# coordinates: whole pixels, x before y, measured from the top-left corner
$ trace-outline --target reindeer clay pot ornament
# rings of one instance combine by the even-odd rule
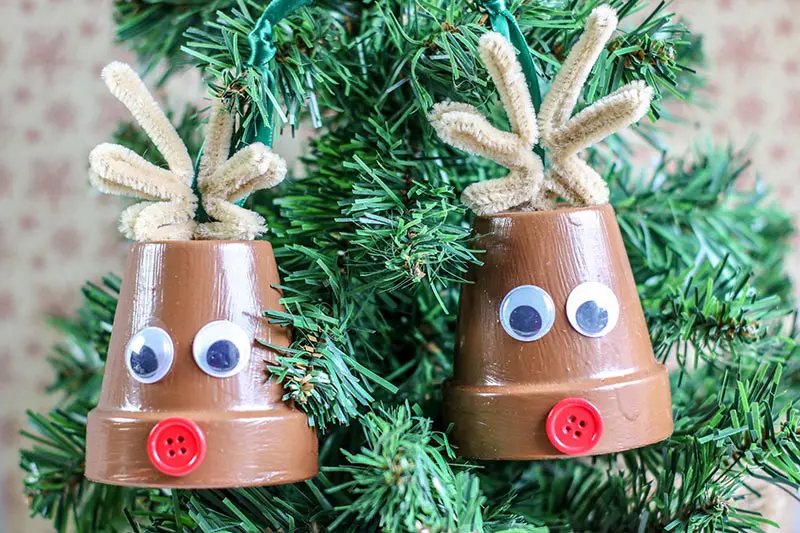
[[[90,155],[92,185],[104,192],[147,199],[125,210],[120,220],[121,231],[136,242],[130,250],[114,322],[100,400],[88,417],[86,476],[95,482],[150,487],[219,488],[291,483],[313,477],[317,472],[317,439],[304,414],[282,400],[283,388],[265,375],[265,363],[275,356],[255,339],[275,345],[289,345],[288,332],[261,317],[265,309],[280,309],[277,268],[269,242],[252,240],[266,230],[262,217],[234,203],[253,191],[277,185],[286,174],[285,162],[263,145],[255,142],[229,158],[232,118],[220,104],[214,108],[196,179],[204,210],[213,221],[201,223],[194,221],[198,200],[192,188],[195,174],[187,149],[138,76],[127,65],[112,62],[102,74],[112,93],[128,108],[165,158],[169,169],[157,168],[123,146],[100,144]]]
[[[667,438],[673,431],[669,382],[666,369],[655,361],[643,313],[606,184],[576,153],[643,117],[652,101],[652,90],[639,81],[629,84],[571,117],[582,88],[595,62],[616,27],[616,13],[605,5],[592,12],[584,34],[572,50],[542,104],[538,126],[526,82],[512,46],[498,33],[487,33],[480,41],[480,52],[508,113],[512,132],[498,131],[470,105],[448,102],[436,104],[429,118],[440,137],[454,147],[486,157],[510,169],[508,177],[470,185],[461,199],[478,215],[473,223],[483,264],[472,272],[472,283],[463,286],[454,377],[445,390],[445,415],[453,425],[452,438],[461,455],[486,459],[539,459],[602,454],[640,447]],[[549,151],[549,170],[545,174],[542,162],[532,151],[541,131],[541,145]],[[560,196],[569,207],[555,203]]]

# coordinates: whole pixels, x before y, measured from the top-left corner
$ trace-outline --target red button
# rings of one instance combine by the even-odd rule
[[[206,452],[206,442],[204,434],[197,424],[187,419],[176,417],[163,420],[154,426],[148,438],[147,449],[150,460],[156,469],[165,474],[172,476],[184,476],[195,470],[203,462]]]
[[[603,423],[602,416],[597,408],[587,400],[580,398],[568,398],[559,402],[551,409],[546,422],[546,433],[553,446],[561,452],[568,455],[576,455],[586,453],[593,449],[600,439],[603,431]]]

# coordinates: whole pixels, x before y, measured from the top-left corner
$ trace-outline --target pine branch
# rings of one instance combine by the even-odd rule
[[[697,64],[701,58],[697,55],[697,44],[692,39],[686,26],[677,21],[665,2],[660,2],[651,11],[649,5],[622,0],[575,1],[570,0],[555,8],[539,2],[525,2],[520,5],[518,15],[520,26],[527,29],[526,34],[528,42],[536,44],[533,51],[540,60],[543,70],[551,72],[559,67],[568,52],[580,36],[586,19],[593,9],[604,3],[617,9],[622,33],[609,42],[604,53],[595,66],[584,92],[585,102],[589,103],[631,81],[643,80],[657,92],[652,108],[653,118],[659,118],[662,112],[658,104],[665,90],[668,95],[682,100],[691,97],[697,78],[690,64]],[[635,14],[640,22],[630,28],[626,22]],[[642,10],[650,11],[643,15]]]
[[[328,527],[335,531],[353,518],[364,524],[376,524],[384,531],[446,531],[469,532],[483,530],[481,507],[485,503],[480,494],[477,480],[465,472],[454,474],[447,462],[455,457],[444,435],[433,431],[430,420],[412,412],[411,408],[406,404],[391,408],[379,408],[366,415],[362,422],[365,442],[358,453],[342,451],[351,466],[327,468],[331,472],[344,472],[353,478],[331,489],[333,493],[341,491],[350,494],[353,501],[341,508],[342,514]]]
[[[123,508],[150,510],[149,492],[94,484],[83,478],[86,431],[86,415],[99,399],[104,364],[120,285],[120,279],[110,275],[103,278],[101,285],[89,283],[82,289],[84,301],[76,320],[53,318],[49,323],[64,335],[64,341],[54,347],[49,361],[54,371],[55,380],[48,388],[48,392],[58,394],[61,407],[46,415],[28,412],[29,428],[21,434],[32,441],[32,447],[21,451],[20,466],[26,473],[24,488],[32,513],[50,519],[56,531],[109,532],[126,530]]]
[[[218,9],[228,9],[237,3],[233,0],[186,0],[182,2],[173,0],[115,0],[114,5],[114,19],[117,25],[117,39],[136,52],[140,62],[147,66],[148,71],[164,59],[171,65],[164,77],[174,72],[176,68],[187,60],[180,56],[180,48],[184,42],[183,34],[188,28],[201,25],[205,21],[211,19]]]
[[[397,391],[396,387],[358,362],[352,355],[353,349],[339,316],[346,322],[353,309],[340,309],[341,303],[334,304],[332,308],[288,287],[284,287],[284,297],[282,301],[287,308],[286,312],[270,310],[265,314],[275,322],[284,326],[292,326],[297,336],[289,348],[267,345],[279,353],[274,364],[268,365],[269,372],[279,380],[286,389],[284,399],[293,399],[309,416],[309,423],[324,430],[328,423],[347,424],[359,414],[359,409],[370,405],[374,401],[371,384],[379,385],[391,394]],[[287,246],[286,251],[297,251],[302,254],[314,255],[309,251]],[[289,275],[285,280],[291,284],[293,276]],[[325,259],[317,255],[318,265]],[[346,347],[347,353],[341,350],[338,345]],[[323,270],[335,276],[329,268]],[[335,312],[335,316],[330,316],[329,309]]]
[[[300,9],[273,27],[273,38],[278,52],[270,70],[275,82],[275,91],[271,90],[257,69],[247,64],[251,52],[247,38],[265,6],[249,0],[240,0],[231,11],[216,11],[214,20],[187,29],[185,34],[186,42],[180,49],[193,58],[197,65],[206,72],[211,93],[226,104],[240,120],[234,139],[240,141],[245,131],[252,128],[257,116],[269,123],[270,119],[265,104],[267,100],[272,102],[277,111],[280,123],[290,125],[293,129],[298,125],[300,107],[308,107],[315,125],[322,124],[317,101],[319,90],[330,95],[347,88],[346,78],[351,74],[335,57],[344,39],[346,14],[330,7],[309,7]]]
[[[663,159],[650,176],[645,177],[629,166],[614,167],[608,173],[612,194],[611,200],[615,207],[631,264],[637,281],[646,287],[657,287],[672,276],[677,276],[707,260],[715,267],[724,261],[726,275],[742,271],[750,271],[754,274],[753,285],[764,293],[777,295],[786,301],[791,298],[791,285],[783,266],[793,228],[790,217],[769,198],[769,190],[759,181],[749,190],[738,185],[749,163],[741,152],[709,145],[690,159]]]
[[[224,490],[173,491],[170,495],[166,494],[153,498],[163,506],[162,512],[154,512],[131,514],[131,521],[143,533],[182,533],[186,532],[209,533],[223,531],[234,533],[262,533],[266,531],[317,532],[320,528],[315,516],[319,508],[331,508],[332,504],[316,486],[314,480],[299,484],[267,488],[255,488]]]
[[[488,498],[504,499],[510,483],[513,488],[509,510],[525,518],[534,517],[554,529],[607,532],[706,531],[758,531],[773,521],[746,509],[743,498],[755,495],[751,486],[755,477],[797,488],[800,463],[797,459],[798,438],[795,431],[798,413],[795,407],[774,408],[781,375],[779,365],[763,365],[732,378],[726,374],[721,383],[710,374],[698,371],[685,380],[675,400],[676,432],[669,440],[649,447],[576,464],[566,462],[488,463],[480,476]],[[709,388],[718,391],[717,395],[708,395]]]
[[[659,360],[664,361],[673,356],[684,370],[688,366],[696,367],[701,362],[720,366],[751,367],[762,362],[786,363],[795,345],[793,337],[781,334],[786,318],[791,316],[791,309],[784,306],[778,296],[758,298],[754,289],[747,284],[751,276],[747,273],[727,276],[723,274],[727,269],[727,260],[723,260],[717,267],[712,269],[709,264],[701,265],[683,280],[677,278],[669,285],[661,287],[657,294],[643,301],[656,355]]]
[[[462,85],[461,99],[469,102],[485,100],[486,74],[470,75],[481,68],[476,60],[477,40],[486,29],[486,17],[468,2],[443,8],[439,1],[419,1],[403,21],[395,14],[406,11],[406,3],[396,0],[366,7],[358,2],[327,4],[301,9],[274,28],[274,37],[279,53],[271,68],[276,81],[276,90],[271,92],[262,79],[246,62],[250,52],[247,37],[263,8],[248,0],[241,0],[234,9],[217,11],[214,19],[186,30],[186,43],[181,47],[208,75],[210,90],[239,115],[239,134],[249,128],[257,115],[266,113],[263,103],[266,98],[286,111],[279,115],[282,123],[295,127],[303,110],[309,110],[314,125],[322,125],[321,108],[346,116],[358,116],[357,110],[349,108],[358,92],[373,90],[367,72],[384,71],[387,82],[377,100],[382,107],[390,93],[410,84],[413,98],[406,100],[410,110],[394,114],[400,118],[419,109],[424,114],[437,99],[435,93],[451,94],[451,84],[462,79],[481,81],[471,87]],[[606,59],[600,63],[586,91],[587,103],[633,80],[644,79],[657,89],[664,88],[684,97],[678,88],[692,70],[679,62],[683,48],[693,46],[683,25],[671,23],[672,15],[661,4],[644,22],[611,43]],[[591,9],[604,2],[592,0],[577,8],[574,2],[562,9],[545,8],[531,1],[520,14],[520,24],[529,41],[544,46],[544,52],[533,51],[544,73],[560,65],[562,51],[577,35]],[[363,103],[372,102],[376,96],[369,94]],[[631,10],[621,12],[623,20]]]
[[[84,532],[112,532],[125,530],[122,508],[143,507],[147,491],[102,485],[89,482],[83,477],[85,448],[86,415],[90,406],[73,404],[68,411],[60,410],[53,411],[48,417],[29,412],[28,415],[32,430],[21,432],[25,436],[35,442],[31,449],[21,451],[20,465],[27,474],[23,484],[32,514],[52,520],[55,530],[61,532],[71,531]]]
[[[466,245],[471,230],[455,223],[464,216],[465,208],[455,204],[451,188],[444,186],[436,187],[429,184],[413,181],[409,175],[400,173],[401,168],[390,170],[380,162],[373,163],[372,169],[356,156],[353,164],[345,162],[344,167],[359,171],[359,178],[352,190],[353,199],[345,205],[340,223],[351,224],[356,229],[343,235],[350,243],[350,264],[366,282],[368,288],[378,291],[400,291],[424,282],[435,296],[449,284],[463,282],[468,264],[478,262]],[[403,162],[393,161],[398,166]]]
[[[103,278],[101,286],[90,282],[82,289],[84,303],[79,312],[79,319],[72,320],[61,317],[52,317],[49,324],[64,336],[64,341],[53,347],[54,353],[48,360],[55,373],[55,381],[46,388],[49,393],[60,393],[67,407],[74,402],[79,406],[93,405],[99,397],[102,375],[120,284],[120,280],[112,275]]]

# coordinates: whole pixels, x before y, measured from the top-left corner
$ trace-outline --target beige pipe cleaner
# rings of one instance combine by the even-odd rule
[[[509,174],[504,178],[473,184],[466,188],[461,200],[477,214],[490,214],[531,203],[537,198],[543,182],[543,168],[541,159],[531,151],[539,138],[534,109],[523,73],[512,45],[498,33],[490,32],[481,37],[479,48],[481,57],[497,89],[511,125],[512,132],[506,132],[496,128],[473,106],[464,103],[442,102],[435,105],[429,115],[430,122],[442,140],[455,147],[475,155],[481,155],[509,169]]]
[[[197,177],[204,208],[213,221],[199,224],[194,220],[198,202],[192,188],[194,170],[187,148],[172,125],[133,69],[126,64],[115,62],[104,68],[102,76],[112,94],[126,106],[166,160],[169,169],[157,167],[125,147],[106,143],[97,146],[90,154],[90,182],[101,192],[138,198],[145,201],[127,208],[120,217],[120,230],[127,238],[137,241],[186,240],[197,239],[252,240],[267,230],[262,216],[234,204],[254,191],[278,185],[286,175],[286,163],[261,142],[250,145],[229,158],[233,121],[222,105],[216,104],[212,114]]]
[[[270,188],[280,183],[285,177],[287,170],[285,161],[260,142],[247,146],[228,159],[233,125],[233,119],[222,104],[216,104],[209,122],[209,131],[199,163],[198,184],[206,213],[217,221],[200,224],[195,234],[197,239],[232,240],[230,239],[251,240],[266,231],[265,221],[259,214],[234,204],[257,190]]]
[[[608,202],[609,194],[607,186],[600,176],[578,156],[579,152],[617,132],[642,118],[649,108],[653,95],[652,90],[642,82],[632,82],[595,102],[575,116],[571,116],[592,68],[617,26],[616,13],[609,5],[597,7],[590,15],[584,33],[572,49],[543,101],[538,124],[541,145],[549,152],[550,167],[545,175],[541,160],[530,151],[537,140],[537,122],[526,81],[512,45],[501,35],[490,31],[482,37],[479,44],[481,57],[495,84],[511,124],[511,133],[496,129],[471,105],[448,102],[436,104],[428,117],[441,139],[455,147],[476,155],[481,155],[508,168],[510,173],[504,178],[473,184],[466,188],[461,200],[477,214],[491,214],[514,208],[525,210],[553,208],[558,196],[572,206],[596,205]]]

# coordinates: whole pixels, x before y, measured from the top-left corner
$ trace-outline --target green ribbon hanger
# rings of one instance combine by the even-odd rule
[[[311,3],[312,0],[273,0],[258,19],[253,29],[248,35],[248,40],[251,50],[249,58],[245,65],[253,69],[256,75],[262,77],[269,92],[274,91],[274,77],[268,67],[270,61],[275,57],[277,50],[273,42],[273,26],[279,22],[295,10]],[[243,137],[243,143],[247,145],[256,142],[260,142],[271,148],[273,144],[273,115],[274,107],[271,99],[265,92],[262,96],[265,113],[257,112]],[[209,220],[200,202],[196,216],[199,221],[204,222]],[[195,179],[193,189],[198,198],[202,198]],[[245,198],[235,202],[239,206],[244,206]],[[195,167],[195,176],[200,157],[199,155]],[[267,117],[265,121],[263,115]]]
[[[254,28],[248,35],[248,40],[251,50],[246,66],[253,68],[265,80],[267,89],[270,93],[274,90],[274,77],[268,67],[269,62],[275,57],[277,50],[273,41],[273,26],[297,9],[310,4],[312,0],[273,0],[257,21]],[[254,119],[244,137],[245,144],[260,142],[271,148],[273,141],[273,105],[272,100],[264,93],[264,104],[266,120],[260,112],[255,115]]]
[[[489,14],[489,21],[494,31],[498,32],[509,40],[519,52],[518,58],[525,76],[536,112],[540,109],[542,98],[539,86],[537,73],[526,41],[516,20],[507,8],[504,0],[483,0],[482,4]]]
[[[489,15],[489,21],[493,30],[499,33],[509,40],[518,51],[518,58],[528,86],[534,108],[538,112],[541,106],[542,99],[537,72],[527,43],[516,20],[507,8],[504,0],[482,0],[481,4],[487,11]],[[544,161],[544,150],[537,144],[533,149]]]
[[[312,0],[273,0],[258,19],[253,29],[248,35],[248,40],[251,50],[250,56],[245,65],[255,70],[255,74],[264,78],[267,89],[270,93],[274,90],[274,77],[268,68],[269,62],[275,57],[277,50],[272,39],[274,26],[295,10],[311,3]],[[243,137],[243,143],[247,145],[256,142],[260,142],[271,148],[273,143],[273,114],[274,109],[272,101],[266,93],[262,94],[265,113],[257,112]],[[196,220],[204,222],[209,220],[201,201],[196,213]],[[193,185],[193,189],[198,199],[202,198],[195,178]],[[195,164],[195,177],[202,153],[202,147]],[[237,206],[243,206],[246,201],[246,197],[236,202]],[[265,114],[267,119],[262,119]]]

